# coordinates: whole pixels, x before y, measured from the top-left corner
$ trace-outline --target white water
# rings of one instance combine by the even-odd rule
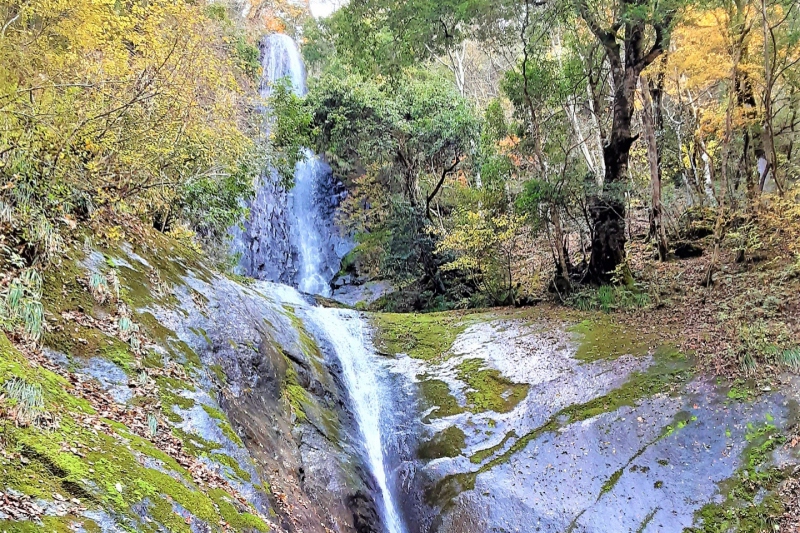
[[[336,201],[332,187],[330,168],[310,150],[304,150],[305,159],[295,166],[294,185],[289,189],[284,188],[276,171],[272,168],[261,178],[244,232],[235,227],[230,230],[233,236],[232,252],[242,254],[242,270],[247,274],[260,279],[291,284],[306,293],[331,296],[330,281],[339,269],[339,260],[350,250],[347,241],[339,235],[334,223],[332,206]],[[307,94],[306,68],[296,43],[288,35],[274,34],[265,37],[262,42],[262,63],[263,71],[261,94],[266,102],[273,93],[276,83],[288,80],[292,92],[301,97]],[[271,120],[267,119],[267,130],[271,129]]]
[[[386,429],[381,423],[388,423],[389,418],[383,410],[390,404],[391,396],[377,373],[379,366],[377,356],[364,332],[365,326],[358,312],[309,307],[297,291],[284,285],[275,285],[271,293],[280,300],[303,310],[302,315],[314,324],[314,328],[329,340],[342,366],[344,380],[361,436],[368,466],[377,483],[380,492],[377,503],[382,512],[384,524],[388,533],[405,533],[388,479],[383,442]],[[320,182],[330,170],[315,154],[306,149],[306,158],[295,167],[294,186],[289,192],[289,200],[285,210],[280,211],[280,216],[289,228],[288,236],[270,242],[274,246],[286,245],[287,239],[296,253],[297,265],[289,265],[269,254],[259,256],[255,262],[266,262],[279,273],[296,272],[292,277],[299,290],[306,293],[330,296],[331,290],[329,281],[334,273],[324,249],[331,239],[320,205]],[[271,35],[264,40],[262,97],[268,98],[276,81],[289,77],[294,94],[302,97],[307,93],[305,68],[296,43],[286,35]],[[263,217],[273,216],[273,209],[264,209]],[[273,219],[267,218],[261,227],[268,228]],[[267,235],[258,235],[259,240],[268,243]],[[283,276],[272,276],[277,280]]]
[[[265,37],[265,52],[262,60],[263,74],[261,91],[262,97],[269,97],[272,91],[272,86],[276,81],[286,78],[290,78],[294,94],[304,97],[307,93],[306,73],[304,62],[295,42],[289,36],[281,34],[273,34]]]
[[[298,163],[294,173],[295,182],[290,194],[292,199],[287,215],[292,243],[298,252],[299,266],[296,280],[299,289],[305,293],[330,296],[331,292],[330,284],[324,275],[323,238],[319,230],[321,217],[317,197],[317,188],[319,181],[329,170],[311,150],[304,150],[305,160]],[[275,82],[288,77],[291,81],[293,92],[299,96],[305,96],[307,92],[306,73],[303,60],[296,44],[290,37],[280,34],[268,36],[267,45],[263,60],[265,84],[262,88],[262,96],[268,97]]]
[[[382,434],[388,429],[383,425],[389,418],[382,410],[391,402],[390,392],[376,374],[377,358],[365,333],[365,327],[359,314],[355,311],[323,308],[311,308],[308,315],[331,341],[342,366],[344,380],[352,402],[353,410],[356,416],[370,468],[378,484],[380,492],[384,523],[389,533],[406,533],[401,519],[388,481]]]
[[[326,170],[323,163],[309,150],[305,150],[306,159],[298,163],[295,170],[295,183],[291,192],[292,198],[292,208],[289,214],[292,231],[291,235],[299,255],[298,287],[302,292],[330,297],[331,293],[330,283],[322,274],[324,267],[324,259],[321,253],[323,246],[322,237],[318,227],[319,211],[315,200],[316,196],[315,191],[319,176],[324,175]]]

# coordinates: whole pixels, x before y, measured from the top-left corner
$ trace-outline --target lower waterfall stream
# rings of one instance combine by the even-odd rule
[[[267,173],[261,194],[263,206],[257,202],[251,210],[248,233],[234,232],[235,249],[243,254],[243,263],[250,275],[271,281],[290,283],[303,293],[331,297],[330,281],[338,267],[339,253],[335,251],[340,240],[331,234],[333,222],[326,217],[322,204],[326,203],[323,183],[330,171],[324,161],[310,150],[304,150],[305,159],[296,165],[293,186],[281,191],[281,185],[275,183],[275,172]],[[380,365],[365,333],[367,327],[358,312],[307,306],[298,290],[278,285],[274,291],[284,302],[302,307],[305,319],[313,323],[313,328],[327,338],[341,366],[344,384],[358,428],[359,438],[365,455],[364,461],[377,485],[376,498],[385,530],[389,533],[406,533],[387,472],[384,450],[385,424],[388,418],[383,411],[391,398],[376,370]],[[273,84],[283,79],[290,79],[293,92],[302,97],[306,92],[306,70],[296,43],[286,35],[276,34],[265,37],[262,45],[264,74],[261,93],[267,98],[271,93]]]
[[[388,428],[384,425],[388,418],[384,410],[389,403],[390,391],[386,389],[384,382],[376,372],[376,368],[380,368],[375,359],[377,356],[371,348],[370,342],[365,333],[366,328],[360,315],[354,311],[315,307],[309,310],[309,317],[323,331],[330,341],[341,364],[344,381],[352,403],[352,408],[357,419],[359,432],[362,438],[368,464],[378,485],[385,528],[390,533],[406,533],[400,516],[395,496],[389,483],[384,448],[384,437]]]

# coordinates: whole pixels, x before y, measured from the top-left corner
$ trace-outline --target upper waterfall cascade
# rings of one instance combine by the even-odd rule
[[[330,282],[338,270],[341,259],[351,248],[349,241],[341,236],[333,218],[341,197],[340,185],[325,162],[311,151],[306,149],[306,158],[296,165],[293,186],[287,190],[275,169],[270,169],[261,177],[243,230],[234,230],[233,251],[241,256],[240,266],[243,273],[259,279],[292,285],[307,293],[331,296]],[[265,100],[271,96],[274,84],[280,80],[288,80],[294,93],[303,97],[307,91],[305,66],[296,43],[286,35],[274,34],[265,37],[261,42],[263,74],[260,93]]]

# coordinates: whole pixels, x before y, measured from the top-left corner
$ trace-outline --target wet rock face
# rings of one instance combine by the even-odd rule
[[[411,507],[410,532],[483,533],[492,531],[617,533],[622,532],[680,532],[725,514],[730,488],[760,472],[771,472],[778,481],[786,467],[800,463],[800,453],[780,446],[782,429],[797,423],[798,382],[743,402],[707,379],[692,374],[688,360],[668,348],[652,349],[641,336],[607,324],[574,324],[528,317],[470,315],[446,327],[460,331],[450,349],[426,360],[401,355],[404,347],[389,343],[399,355],[386,361],[417,398],[419,444],[415,448],[411,480],[407,485],[407,499]],[[773,496],[763,491],[743,507],[769,505]],[[406,350],[418,354],[427,341],[418,337]],[[479,380],[475,374],[489,370],[497,371]],[[513,396],[519,385],[526,387],[523,396]],[[468,361],[470,372],[463,372]]]
[[[381,522],[374,501],[370,495],[360,491],[350,497],[348,503],[353,512],[354,524],[357,533],[382,533]]]
[[[274,170],[262,179],[250,207],[250,215],[244,223],[244,230],[234,229],[234,253],[242,254],[240,265],[244,274],[257,279],[298,286],[301,265],[297,229],[292,227],[292,218],[290,214],[295,207],[295,199],[292,190],[287,191]],[[352,243],[342,235],[342,230],[335,223],[336,211],[345,193],[344,186],[324,164],[320,162],[320,168],[327,170],[319,176],[314,188],[312,201],[317,207],[315,225],[322,239],[320,253],[322,257],[322,272],[328,281],[332,280],[338,271],[341,260],[352,248]]]
[[[366,490],[355,459],[341,446],[352,424],[331,368],[333,363],[295,314],[294,293],[287,299],[278,293],[286,288],[265,284],[244,287],[219,276],[209,283],[187,277],[187,292],[179,297],[182,305],[178,315],[170,317],[168,312],[159,317],[174,326],[177,336],[196,351],[206,366],[221,368],[225,383],[219,396],[221,406],[277,499],[276,507],[287,531],[323,532],[325,527],[338,531],[352,531],[356,516],[348,496]],[[189,291],[196,291],[208,301],[202,310],[196,307]],[[357,510],[363,514],[370,504],[375,510],[375,503],[365,498]]]
[[[264,282],[241,283],[209,270],[202,262],[174,247],[142,245],[98,252],[89,250],[73,276],[87,277],[89,273],[114,268],[133,321],[140,329],[148,366],[173,369],[169,376],[146,385],[154,388],[164,420],[158,430],[171,432],[180,440],[185,451],[222,476],[248,506],[238,509],[236,499],[225,500],[225,510],[247,524],[247,512],[257,512],[268,520],[270,530],[309,533],[380,531],[373,481],[361,462],[355,425],[339,375],[338,360],[324,337],[308,329],[302,315],[311,303],[291,288]],[[86,351],[97,355],[78,358],[53,349],[44,352],[55,366],[74,368],[79,380],[95,382],[123,410],[137,400],[132,391],[143,384],[128,346],[111,337],[90,337]],[[219,531],[218,520],[199,520],[195,508],[179,507],[176,499],[172,512],[192,524],[192,531]],[[163,524],[163,517],[155,515],[153,499],[129,502],[141,523]],[[137,457],[143,468],[173,477],[173,473],[160,455]],[[85,519],[97,522],[103,517],[92,509]],[[250,531],[253,527],[231,523],[235,531]],[[100,508],[112,518],[117,509]],[[102,531],[114,531],[114,518]],[[257,530],[266,530],[267,525],[258,522]]]

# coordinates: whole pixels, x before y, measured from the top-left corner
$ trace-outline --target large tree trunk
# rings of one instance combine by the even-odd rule
[[[608,144],[604,148],[604,161],[606,170],[603,190],[591,201],[590,212],[594,231],[589,269],[589,275],[592,280],[605,283],[611,281],[614,271],[624,262],[626,238],[625,232],[626,209],[624,199],[624,184],[628,176],[629,154],[632,145],[636,138],[631,135],[631,126],[634,110],[633,101],[638,73],[632,70],[617,75],[618,81],[615,85],[613,122]]]
[[[613,83],[613,120],[608,142],[604,148],[605,178],[603,190],[591,202],[590,213],[594,229],[592,249],[588,274],[592,281],[603,282],[611,281],[615,271],[624,262],[626,238],[625,233],[625,219],[624,186],[628,177],[629,151],[636,138],[630,134],[634,110],[634,97],[641,72],[663,53],[668,40],[668,31],[675,12],[666,11],[651,21],[655,36],[652,46],[646,49],[646,24],[644,19],[626,18],[630,8],[638,7],[637,0],[620,0],[619,17],[610,28],[603,28],[586,0],[578,0],[577,5],[580,15],[606,51]],[[624,40],[620,42],[621,34]]]

